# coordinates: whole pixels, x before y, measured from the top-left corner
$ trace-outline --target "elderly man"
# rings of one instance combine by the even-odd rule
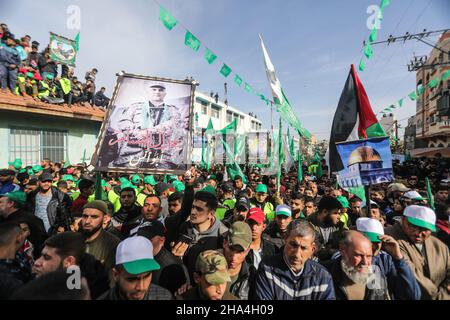
[[[353,230],[345,232],[340,244],[340,249],[341,257],[332,261],[328,267],[333,279],[337,299],[342,300],[385,300],[389,299],[387,282],[385,277],[377,267],[373,265],[373,254],[372,243],[366,236],[359,232]]]
[[[314,228],[306,220],[295,220],[289,226],[286,238],[283,252],[265,259],[261,262],[256,276],[255,285],[255,298],[258,300],[334,300],[335,296],[333,284],[331,276],[324,267],[310,259],[316,249]]]
[[[412,269],[422,290],[422,299],[443,300],[450,300],[450,256],[448,247],[442,242],[431,234],[436,231],[436,216],[433,210],[424,206],[412,205],[405,208],[403,216],[400,223],[386,229],[386,233],[391,235],[399,242],[401,251],[406,260]]]

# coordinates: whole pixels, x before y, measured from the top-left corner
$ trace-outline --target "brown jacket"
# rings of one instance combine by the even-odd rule
[[[410,242],[407,236],[403,231],[400,224],[398,223],[385,229],[385,233],[394,237],[399,243],[401,251],[406,261],[412,269],[419,284],[422,290],[422,299],[445,300],[450,300],[450,256],[448,247],[442,242],[434,236],[430,236],[424,243],[426,253],[425,258],[416,248],[414,244]],[[425,267],[425,261],[427,261],[429,272]]]

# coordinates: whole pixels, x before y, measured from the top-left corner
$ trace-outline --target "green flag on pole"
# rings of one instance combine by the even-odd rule
[[[231,72],[231,68],[225,64],[224,63],[221,69],[220,68],[220,72],[224,77],[228,77]]]
[[[428,177],[425,178],[426,182],[426,186],[427,192],[428,203],[433,210],[435,210],[435,207],[433,194],[431,188],[430,182]]]
[[[298,152],[298,169],[297,176],[298,184],[302,184],[301,183],[303,180],[302,163],[301,155],[300,154],[300,149]]]

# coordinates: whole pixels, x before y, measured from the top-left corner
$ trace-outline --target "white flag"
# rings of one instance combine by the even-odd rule
[[[266,72],[268,80],[272,90],[272,92],[274,99],[278,99],[280,105],[283,105],[284,103],[283,95],[282,91],[281,84],[275,73],[275,70],[266,49],[262,38],[260,34],[259,36],[261,41],[261,45],[263,52],[265,65],[266,67]]]

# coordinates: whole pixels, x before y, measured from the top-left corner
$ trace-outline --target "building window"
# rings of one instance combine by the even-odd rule
[[[227,112],[226,118],[226,122],[228,123],[232,122],[233,118],[233,116],[231,112]]]
[[[212,107],[211,112],[211,117],[219,119],[217,118],[219,118],[219,113],[220,115],[219,109],[215,107]]]
[[[202,105],[201,108],[201,114],[203,115],[207,115],[207,106]]]
[[[25,165],[34,165],[39,163],[44,158],[48,158],[55,162],[59,162],[63,160],[67,160],[67,145],[68,135],[66,131],[37,130],[18,128],[11,128],[9,136],[9,158],[11,162],[20,157]]]

